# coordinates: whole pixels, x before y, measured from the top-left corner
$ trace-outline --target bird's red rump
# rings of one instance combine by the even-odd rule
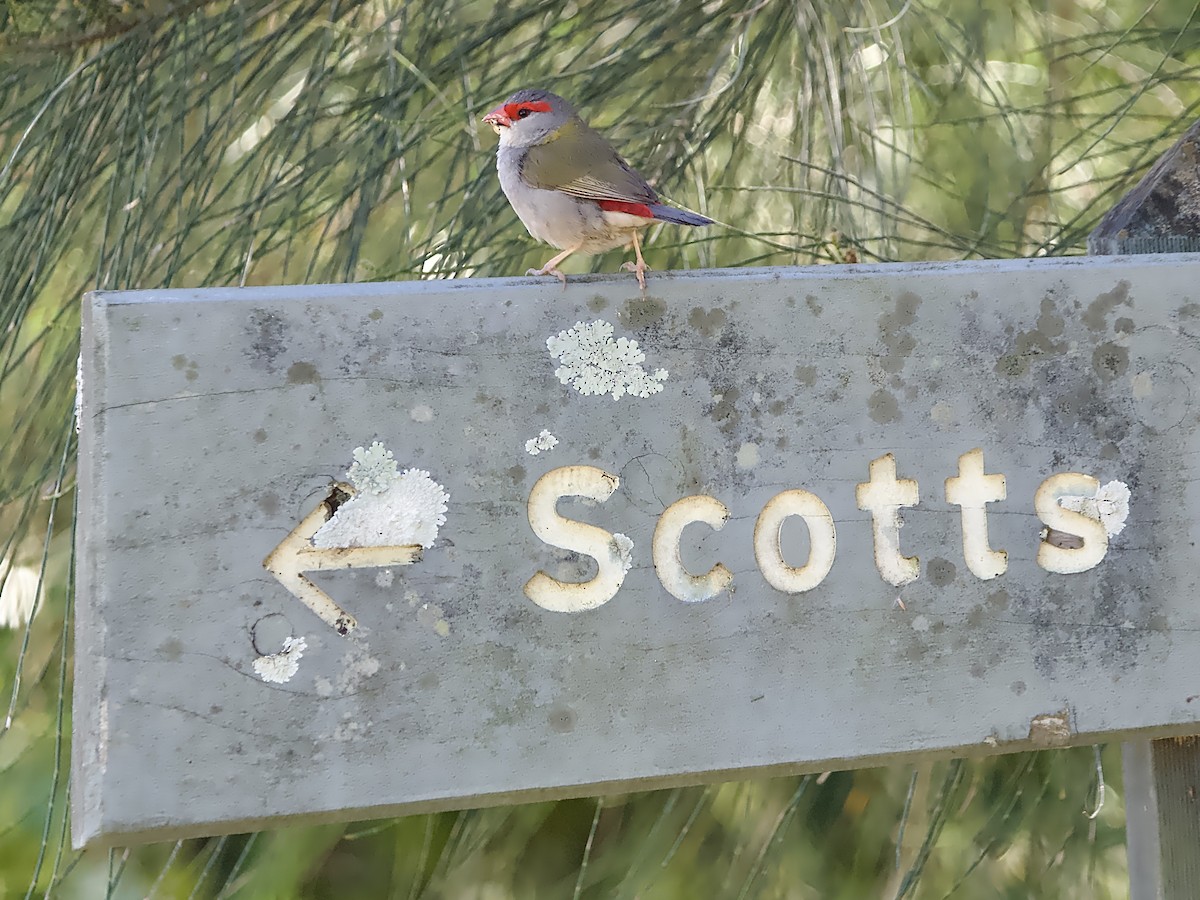
[[[646,204],[632,202],[606,199],[596,201],[602,210],[614,212],[619,212],[650,219],[654,219],[654,214]]]
[[[521,110],[527,110],[531,112],[547,112],[551,111],[551,103],[544,101],[527,101],[525,102],[505,104],[503,108],[506,115],[511,119],[517,119]]]

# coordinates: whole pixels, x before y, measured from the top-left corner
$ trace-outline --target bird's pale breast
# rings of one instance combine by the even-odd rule
[[[520,178],[520,159],[526,148],[501,148],[498,153],[497,166],[501,187],[517,215],[532,237],[560,249],[576,248],[586,253],[598,253],[629,243],[631,231],[642,223],[633,223],[634,217],[621,214],[619,222],[611,221],[611,215],[603,213],[595,201],[577,198],[559,191],[534,188]]]

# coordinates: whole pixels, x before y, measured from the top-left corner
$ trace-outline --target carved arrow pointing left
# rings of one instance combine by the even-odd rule
[[[323,570],[408,565],[421,560],[422,547],[418,545],[319,548],[313,546],[312,538],[321,527],[330,520],[340,506],[355,496],[354,486],[336,481],[329,496],[304,518],[265,559],[263,565],[282,585],[305,604],[309,609],[343,636],[357,628],[357,620],[302,573]]]

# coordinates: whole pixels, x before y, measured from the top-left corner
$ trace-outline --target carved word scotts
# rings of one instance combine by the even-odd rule
[[[529,521],[536,535],[548,545],[593,557],[599,569],[589,582],[567,584],[539,571],[523,586],[528,599],[548,610],[574,613],[595,608],[615,597],[630,566],[629,539],[559,515],[555,506],[561,497],[580,497],[603,503],[619,487],[618,477],[593,466],[570,466],[550,470],[535,483],[528,501]],[[819,586],[834,565],[837,532],[830,512],[819,496],[802,489],[791,489],[772,497],[759,514],[754,531],[754,552],[759,569],[769,585],[785,593],[803,593]],[[1080,539],[1061,543],[1042,540],[1036,562],[1047,571],[1059,574],[1081,573],[1098,565],[1108,550],[1108,533],[1102,521],[1059,505],[1064,497],[1094,497],[1100,485],[1094,477],[1077,473],[1059,473],[1046,478],[1034,493],[1035,512],[1045,527]],[[730,518],[728,507],[709,495],[695,495],[673,502],[659,517],[652,543],[653,564],[664,589],[683,602],[710,600],[731,586],[733,573],[719,562],[701,576],[688,573],[680,559],[680,536],[687,525],[699,522],[719,531]],[[900,509],[919,504],[917,480],[897,478],[895,458],[889,453],[870,462],[868,481],[856,485],[856,506],[871,514],[876,566],[883,579],[897,588],[918,578],[919,560],[900,553]],[[986,504],[1006,499],[1006,482],[1003,474],[986,474],[981,448],[959,456],[958,475],[945,479],[945,501],[960,508],[964,560],[972,573],[980,579],[993,579],[1007,570],[1007,553],[989,547]],[[784,559],[780,540],[782,525],[791,516],[802,518],[808,530],[810,551],[804,565],[794,566]]]

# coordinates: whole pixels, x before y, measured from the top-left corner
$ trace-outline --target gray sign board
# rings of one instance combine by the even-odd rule
[[[1200,368],[1200,258],[1181,256],[654,273],[644,295],[631,278],[575,278],[566,288],[530,279],[103,293],[85,298],[81,402],[79,558],[72,801],[76,844],[102,844],[238,831],[289,821],[347,819],[860,765],[933,754],[985,753],[1195,731],[1200,720],[1200,621],[1196,373]]]

